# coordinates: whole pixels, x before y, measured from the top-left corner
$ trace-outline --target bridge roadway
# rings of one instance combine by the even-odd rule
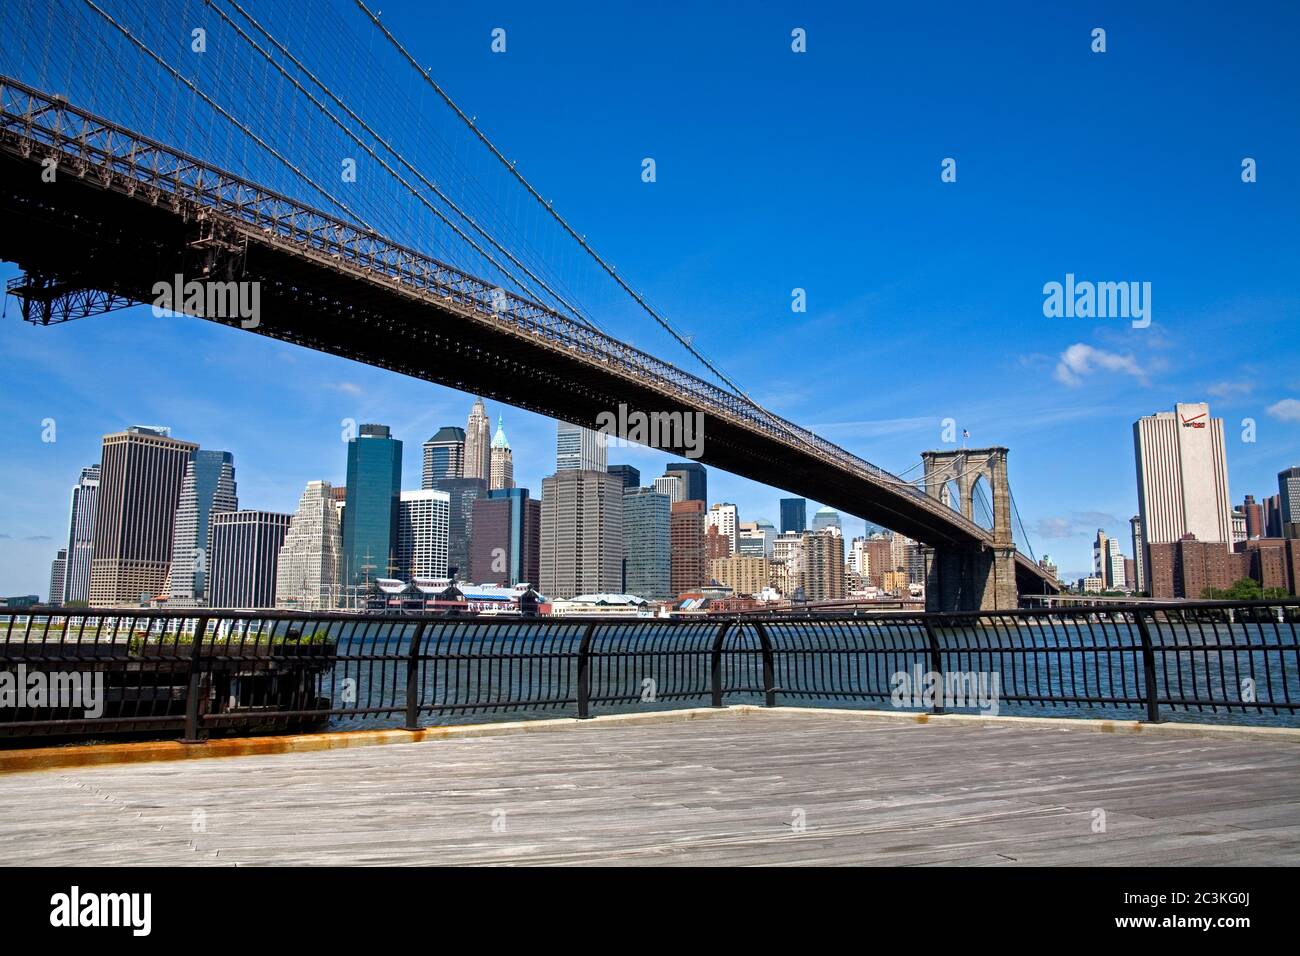
[[[781,708],[657,722],[570,721],[561,729],[314,752],[22,772],[0,775],[0,865],[524,864],[587,865],[1019,865],[1299,864],[1300,860],[1300,741],[1289,739],[1212,739],[1151,733],[1121,734],[1037,724],[930,722]]]
[[[704,418],[702,462],[833,506],[936,547],[979,547],[992,541],[988,531],[903,481],[797,426],[759,410],[723,389],[527,300],[508,294],[445,264],[219,169],[8,78],[0,79],[0,201],[8,226],[0,234],[0,259],[17,262],[31,278],[56,282],[61,289],[111,292],[104,309],[154,300],[153,286],[178,274],[261,282],[261,323],[250,331],[491,398],[559,419],[595,427],[599,413],[618,410],[699,412]],[[1022,593],[1042,593],[1046,578],[1033,562],[1019,554],[1016,579]],[[59,164],[55,183],[43,182],[41,161],[51,157]],[[237,327],[239,319],[211,319]]]

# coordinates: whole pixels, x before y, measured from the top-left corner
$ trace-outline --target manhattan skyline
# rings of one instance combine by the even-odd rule
[[[446,10],[446,82],[630,279],[763,404],[880,466],[902,473],[941,442],[944,418],[971,432],[970,445],[1008,445],[1011,483],[1037,556],[1051,553],[1066,580],[1086,572],[1097,526],[1120,539],[1137,508],[1131,426],[1140,416],[1203,400],[1226,424],[1230,501],[1276,494],[1276,473],[1300,461],[1300,301],[1293,286],[1300,190],[1288,170],[1300,139],[1296,102],[1285,98],[1294,9],[1255,18],[1226,9],[1195,8],[1143,24],[1117,4],[1066,12],[1022,6],[1019,26],[988,28],[974,12],[878,11],[855,22],[772,8],[740,20],[709,9],[671,17],[561,9],[545,21],[516,6],[485,12]],[[167,424],[175,437],[234,454],[242,507],[291,513],[307,480],[345,481],[344,419],[388,424],[410,451],[447,423],[462,427],[473,396],[189,318],[155,318],[143,307],[45,330],[24,326],[10,302],[0,332],[7,384],[0,392],[0,438],[6,451],[0,494],[0,592],[46,594],[49,562],[66,542],[68,495],[81,469],[98,461],[101,436],[133,424]],[[1066,278],[1152,282],[1152,324],[1144,329],[1116,319],[1045,318],[1042,286]],[[504,414],[518,485],[535,491],[553,470],[554,422],[489,400],[490,421]],[[710,468],[710,501],[736,502],[742,519],[779,521],[779,499],[790,494]],[[626,319],[611,320],[609,330],[684,367],[684,358]],[[609,463],[631,463],[652,479],[674,455],[611,447]],[[496,59],[476,41],[500,20],[512,28],[511,53]],[[415,4],[395,4],[384,13],[400,31],[423,38]],[[418,455],[406,455],[401,487],[420,488]],[[790,56],[790,26],[808,29],[808,54]],[[902,93],[885,102],[870,94],[885,73]],[[1107,28],[1108,52],[1089,52],[1088,29]],[[1241,182],[1242,157],[1258,160],[1258,182]],[[943,158],[957,158],[957,182],[939,181]],[[808,312],[790,312],[793,288],[807,290]],[[640,181],[644,156],[657,159],[657,182]],[[578,82],[592,68],[613,78],[602,85]],[[1255,443],[1240,440],[1244,418],[1256,422]],[[861,533],[863,522],[844,514],[846,538]],[[931,46],[923,67],[911,57],[920,41]],[[56,441],[41,440],[52,418]]]

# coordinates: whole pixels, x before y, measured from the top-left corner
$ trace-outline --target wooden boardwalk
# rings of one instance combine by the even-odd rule
[[[1109,734],[1037,727],[919,724],[784,713],[640,725],[589,725],[563,733],[501,735],[333,751],[33,772],[0,776],[0,864],[240,864],[962,864],[1300,864],[1300,746],[1293,742]]]

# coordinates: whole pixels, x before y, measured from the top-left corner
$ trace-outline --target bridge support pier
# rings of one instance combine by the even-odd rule
[[[968,519],[974,521],[974,498],[976,485],[981,479],[987,483],[991,500],[993,524],[990,544],[925,548],[926,602],[928,611],[973,611],[1017,608],[1018,599],[1009,487],[1007,473],[1007,449],[1003,447],[923,452],[925,489],[927,494],[953,505]],[[955,485],[956,500],[952,500],[951,485]]]

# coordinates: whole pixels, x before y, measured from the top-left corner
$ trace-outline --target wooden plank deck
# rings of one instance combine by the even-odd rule
[[[239,864],[893,864],[897,865],[1134,864],[1300,864],[1300,746],[1290,742],[1123,735],[1024,727],[867,722],[830,715],[785,713],[659,724],[590,726],[564,733],[490,736],[358,749],[25,773],[0,777],[0,864]],[[1094,832],[1095,810],[1105,811],[1105,832]]]

